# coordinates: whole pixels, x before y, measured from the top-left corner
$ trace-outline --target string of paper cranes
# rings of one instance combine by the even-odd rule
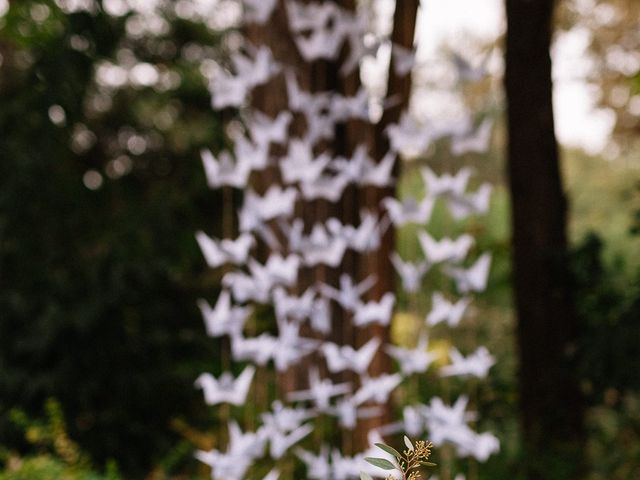
[[[203,299],[198,301],[208,336],[229,339],[231,359],[242,366],[240,373],[201,374],[195,382],[208,405],[244,405],[260,368],[284,372],[311,356],[323,362],[309,369],[307,386],[272,402],[271,410],[261,413],[256,431],[244,431],[236,420],[229,419],[227,450],[197,451],[197,458],[211,467],[212,480],[244,480],[255,462],[269,457],[274,467],[263,480],[279,480],[277,460],[289,454],[306,466],[306,478],[321,480],[357,479],[362,471],[379,478],[383,472],[363,460],[371,451],[348,456],[324,443],[314,453],[298,446],[315,431],[315,418],[332,417],[342,429],[354,430],[360,420],[376,417],[398,387],[428,371],[440,377],[485,378],[496,361],[484,346],[465,354],[451,346],[446,364],[438,366],[436,353],[429,347],[428,329],[439,324],[455,329],[463,320],[474,295],[486,290],[492,255],[474,251],[475,239],[469,235],[435,238],[427,229],[435,205],[440,202],[455,222],[488,212],[492,186],[469,187],[473,169],[437,174],[426,166],[421,170],[425,193],[423,199],[386,197],[372,210],[362,209],[357,226],[333,217],[308,225],[298,214],[298,205],[319,200],[337,204],[348,188],[382,188],[395,185],[394,168],[399,154],[408,151],[424,153],[435,140],[449,139],[452,155],[487,151],[491,138],[492,120],[471,118],[449,125],[419,124],[406,113],[384,130],[391,149],[381,158],[372,158],[364,142],[349,155],[335,155],[325,145],[334,138],[337,125],[353,120],[371,122],[369,93],[362,87],[352,97],[331,91],[313,93],[302,88],[295,70],[278,59],[267,46],[244,45],[231,53],[228,68],[220,68],[210,80],[213,109],[240,107],[244,130],[232,134],[230,150],[216,153],[203,149],[201,156],[209,188],[243,189],[243,202],[237,213],[239,231],[236,238],[214,238],[200,230],[194,235],[209,268],[223,268],[222,289],[213,305]],[[374,274],[361,280],[339,270],[346,256],[376,253],[388,228],[417,225],[417,239],[423,258],[412,263],[393,252],[389,259],[398,275],[400,288],[409,295],[417,295],[427,273],[447,277],[461,297],[434,291],[429,312],[425,314],[415,347],[406,348],[372,337],[359,347],[331,342],[332,314],[338,307],[361,332],[371,325],[389,326],[397,303],[395,293],[387,290],[374,301],[369,294],[379,281]],[[391,44],[391,62],[396,76],[410,75],[415,64],[415,50],[371,33],[366,17],[330,2],[283,2],[293,42],[303,61],[336,60],[346,44],[348,53],[339,70],[345,76],[358,69],[363,57],[375,55],[380,45]],[[401,419],[369,432],[369,443],[383,442],[381,436],[404,432],[413,436],[426,435],[435,446],[452,444],[458,457],[471,457],[483,462],[500,449],[498,440],[491,432],[477,433],[468,424],[477,417],[467,410],[469,398],[461,394],[451,406],[436,396],[430,402],[404,406]],[[280,76],[286,85],[287,107],[272,117],[248,107],[253,89]],[[244,22],[262,25],[269,21],[278,3],[274,0],[243,0]],[[303,291],[297,289],[301,271],[308,272],[320,265],[340,272],[338,285],[316,281]],[[273,306],[275,327],[260,333],[245,328],[258,305]],[[473,67],[461,57],[454,58],[460,82],[476,81],[487,75],[484,66]],[[279,179],[260,194],[252,188],[252,172],[274,171]],[[368,374],[375,355],[389,355],[398,369],[393,373]],[[329,376],[353,371],[353,382],[335,382]],[[295,118],[303,117],[304,131],[292,128]]]

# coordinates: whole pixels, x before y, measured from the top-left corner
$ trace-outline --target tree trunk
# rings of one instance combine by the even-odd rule
[[[320,61],[305,63],[299,55],[289,33],[284,2],[280,0],[270,23],[264,26],[252,26],[246,29],[247,36],[253,44],[270,46],[277,60],[293,65],[302,88],[314,92],[331,90],[348,96],[354,96],[361,86],[358,69],[344,78],[338,73],[342,60],[348,53],[346,48],[337,62]],[[321,281],[337,287],[340,273],[347,273],[358,282],[370,274],[376,275],[378,281],[369,298],[377,301],[386,291],[393,291],[394,272],[388,259],[393,248],[393,234],[390,228],[385,235],[382,246],[377,252],[362,256],[348,250],[338,270],[320,266],[304,273],[298,288],[300,294],[309,286]],[[381,129],[398,119],[400,111],[407,106],[411,79],[409,75],[403,78],[397,78],[390,67],[389,96],[401,94],[401,102],[387,111],[379,125],[371,126],[361,121],[350,121],[336,128],[335,138],[328,146],[335,155],[349,156],[361,142],[370,146],[374,157],[380,160],[389,148]],[[326,201],[300,202],[296,212],[309,227],[332,216],[347,224],[357,224],[358,215],[361,208],[380,213],[380,199],[395,193],[393,188],[368,188],[361,190],[352,185],[347,187],[340,202],[332,204]],[[389,340],[388,328],[376,326],[365,328],[359,331],[352,326],[350,315],[335,307],[332,315],[333,331],[330,340],[339,344],[349,344],[358,347],[375,335],[385,342]],[[273,117],[286,106],[286,91],[280,75],[254,91],[252,106]],[[418,0],[398,1],[394,26],[393,41],[409,48],[413,45]],[[368,447],[367,433],[370,429],[391,422],[390,409],[387,405],[381,417],[360,421],[355,432],[345,432],[341,437],[341,451],[348,455]],[[306,388],[309,368],[313,365],[323,366],[319,358],[311,356],[277,377],[281,396],[292,390]],[[381,349],[373,360],[369,373],[374,377],[391,370],[390,360]],[[333,380],[348,381],[357,386],[356,375],[346,372]],[[338,0],[338,4],[347,10],[356,10],[355,0]],[[261,176],[260,183],[269,184],[277,178],[277,172]]]
[[[506,74],[505,81],[508,109],[508,171],[512,202],[514,289],[518,321],[517,332],[520,365],[519,382],[520,405],[525,467],[528,479],[582,479],[583,405],[577,379],[572,367],[574,353],[576,349],[577,319],[568,275],[566,217],[567,206],[562,186],[553,116],[550,47],[554,6],[554,0],[506,0],[507,20]]]

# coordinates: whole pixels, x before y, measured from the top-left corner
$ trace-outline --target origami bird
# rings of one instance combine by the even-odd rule
[[[247,472],[255,460],[264,454],[267,439],[264,430],[259,430],[255,432],[243,432],[235,421],[231,421],[228,426],[229,432],[229,440],[226,452],[222,453],[217,450],[205,451],[196,451],[195,456],[198,460],[210,466],[212,470],[211,472],[212,480],[245,480]]]
[[[489,208],[490,198],[492,187],[490,184],[486,183],[480,186],[475,192],[453,197],[447,199],[447,206],[452,216],[456,220],[461,220],[471,215],[483,214],[487,212]]]
[[[434,326],[442,322],[446,322],[449,327],[456,327],[460,322],[468,306],[471,302],[470,297],[464,297],[453,303],[447,300],[441,292],[434,292],[432,295],[432,305],[431,310],[426,317],[426,323],[430,326]]]
[[[225,372],[217,379],[207,372],[202,374],[195,380],[195,385],[204,391],[205,402],[209,405],[215,405],[219,403],[228,403],[238,406],[244,404],[255,372],[255,367],[251,366],[247,366],[237,378],[234,378],[231,373]]]
[[[407,293],[416,293],[420,287],[423,277],[429,269],[430,265],[428,261],[424,261],[416,263],[404,262],[400,256],[395,252],[393,252],[390,257],[393,266],[401,279],[402,287]]]
[[[209,267],[216,268],[227,263],[231,263],[237,265],[241,265],[247,262],[250,250],[255,244],[255,239],[251,234],[247,233],[240,234],[238,238],[234,240],[225,239],[221,240],[217,240],[210,237],[200,230],[195,235],[198,244]]]
[[[251,171],[251,164],[246,158],[240,157],[235,161],[228,152],[222,152],[216,159],[209,149],[203,149],[200,153],[205,172],[206,177],[209,188],[215,189],[227,186],[241,189],[246,187]]]
[[[434,205],[434,199],[428,196],[419,201],[412,197],[407,197],[401,201],[391,197],[384,198],[381,202],[384,207],[387,211],[392,222],[396,227],[400,227],[410,223],[422,225],[427,224],[430,220]]]
[[[310,480],[325,480],[331,478],[331,465],[329,459],[329,451],[327,445],[322,445],[318,454],[298,448],[294,450],[295,455],[307,466],[306,478]]]
[[[443,197],[447,198],[454,197],[459,197],[463,195],[465,191],[472,172],[470,168],[462,168],[455,174],[445,173],[439,176],[433,172],[429,167],[423,167],[421,173],[426,187],[427,195],[434,197]]]
[[[370,301],[365,303],[361,303],[355,310],[353,318],[353,322],[355,326],[360,327],[374,323],[384,326],[389,325],[391,319],[394,303],[395,305],[395,294],[392,292],[386,292],[379,301]]]
[[[288,394],[289,401],[311,401],[317,409],[324,411],[328,409],[330,399],[336,396],[345,394],[351,392],[351,387],[349,383],[334,384],[328,379],[320,379],[317,369],[311,369],[309,373],[309,389],[305,390],[292,392]]]
[[[335,373],[346,370],[351,370],[361,375],[365,374],[381,342],[379,338],[373,337],[360,348],[356,349],[349,345],[340,346],[331,342],[325,342],[321,345],[321,349],[325,357],[329,371]]]
[[[384,350],[399,363],[402,374],[406,376],[416,373],[422,373],[426,371],[431,363],[437,358],[436,354],[428,351],[428,338],[426,334],[422,334],[419,339],[418,343],[414,349],[408,349],[392,345],[387,345]]]
[[[347,274],[342,274],[339,281],[339,290],[324,283],[319,284],[319,291],[326,297],[334,300],[346,310],[351,311],[356,311],[362,304],[360,297],[374,286],[376,280],[374,276],[369,276],[359,283],[355,284],[352,278]]]
[[[229,290],[222,290],[217,300],[215,307],[212,309],[208,302],[202,299],[198,299],[198,306],[204,319],[207,335],[211,337],[218,337],[241,332],[247,318],[251,313],[252,309],[249,307],[231,306],[231,296]]]
[[[470,376],[480,378],[485,378],[489,370],[495,363],[495,359],[483,345],[473,353],[465,357],[455,348],[452,347],[449,352],[452,363],[440,369],[440,376],[458,376],[465,377]]]
[[[485,253],[479,257],[473,265],[468,269],[457,267],[446,267],[443,271],[455,281],[457,288],[460,293],[475,292],[480,292],[486,289],[491,260],[491,254]]]
[[[490,144],[492,128],[494,121],[490,118],[486,118],[481,122],[477,128],[469,130],[461,134],[453,136],[451,140],[451,153],[456,156],[459,156],[469,152],[480,153],[486,153]]]
[[[354,395],[354,400],[358,403],[363,403],[367,401],[372,401],[375,403],[382,404],[386,403],[391,393],[402,381],[402,375],[395,373],[397,374],[383,374],[377,377],[371,378],[362,378],[362,385],[356,392]]]
[[[457,263],[461,262],[466,256],[469,250],[474,243],[474,238],[467,234],[463,234],[454,240],[447,237],[437,241],[423,229],[418,232],[418,239],[427,261],[433,264],[444,262]]]

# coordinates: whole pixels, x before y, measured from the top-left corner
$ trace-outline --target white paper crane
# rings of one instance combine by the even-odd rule
[[[421,373],[425,372],[433,361],[437,358],[437,354],[428,351],[428,338],[426,334],[422,334],[419,339],[417,345],[414,349],[407,349],[392,345],[387,345],[384,350],[398,362],[401,371],[404,376],[408,376],[415,373]]]
[[[218,337],[241,332],[247,318],[253,310],[249,307],[232,306],[230,293],[226,290],[222,290],[213,309],[204,299],[198,299],[198,306],[204,319],[207,335],[214,337]]]
[[[421,225],[429,223],[435,202],[433,198],[427,196],[418,202],[414,197],[407,197],[401,201],[391,197],[384,198],[381,203],[387,211],[392,222],[396,227],[400,227],[409,223],[413,223]]]
[[[465,377],[469,376],[479,378],[484,378],[488,375],[489,370],[495,363],[495,359],[484,346],[480,346],[476,351],[466,357],[463,356],[457,349],[452,347],[448,353],[452,361],[450,365],[445,366],[440,369],[440,376],[458,376]]]
[[[374,323],[384,326],[389,325],[392,315],[393,308],[395,303],[395,294],[392,292],[386,292],[379,301],[370,301],[359,305],[355,310],[353,318],[353,322],[355,326],[360,327]]]
[[[229,152],[222,152],[216,159],[210,150],[204,149],[200,152],[209,188],[215,189],[227,186],[241,189],[246,187],[251,171],[251,163],[245,158],[241,157],[234,161]]]
[[[456,283],[457,288],[460,293],[475,292],[480,292],[486,289],[491,261],[491,254],[485,253],[479,257],[473,265],[467,269],[456,267],[445,267],[444,272],[452,278]]]
[[[449,327],[456,327],[460,322],[468,306],[471,302],[471,298],[467,297],[463,297],[455,302],[449,302],[441,292],[434,292],[432,295],[432,306],[430,311],[425,320],[428,326],[434,326],[442,322],[446,322]]]
[[[215,405],[221,403],[228,403],[238,406],[244,404],[255,372],[255,367],[248,365],[236,379],[229,371],[224,373],[217,379],[212,375],[208,373],[201,374],[195,381],[195,385],[203,390],[206,404],[211,405]]]
[[[402,381],[402,375],[395,373],[397,374],[383,374],[377,377],[371,378],[366,377],[362,379],[362,385],[354,395],[354,400],[358,403],[363,403],[369,401],[379,404],[385,404],[388,400],[391,393]]]
[[[420,230],[418,234],[419,243],[424,253],[426,259],[432,264],[444,262],[458,263],[464,260],[469,250],[473,246],[474,242],[473,237],[467,234],[463,234],[454,240],[447,237],[437,241],[425,230]]]
[[[374,286],[376,280],[374,276],[369,276],[357,285],[348,274],[342,274],[339,281],[339,289],[334,288],[329,285],[322,283],[319,286],[320,292],[326,297],[334,300],[343,307],[346,311],[359,311],[362,304],[360,297]]]
[[[390,257],[393,266],[400,277],[403,289],[409,293],[414,293],[418,291],[421,285],[422,279],[429,269],[430,265],[429,261],[424,261],[416,263],[405,262],[397,253],[393,252]]]
[[[212,470],[211,475],[213,480],[244,480],[247,472],[255,460],[264,454],[266,443],[266,437],[261,429],[256,432],[243,432],[235,421],[231,421],[228,426],[229,432],[229,440],[227,451],[223,453],[217,450],[205,451],[197,451],[194,456],[202,462],[210,466]]]
[[[444,173],[439,176],[433,172],[430,168],[424,166],[421,170],[427,193],[430,197],[459,197],[463,195],[467,187],[467,185],[472,173],[471,169],[466,167],[459,170],[456,174]]]
[[[335,384],[328,379],[320,379],[317,369],[311,369],[309,373],[309,389],[300,391],[292,392],[288,394],[289,401],[309,401],[313,403],[317,409],[322,411],[327,410],[331,398],[336,396],[343,395],[351,391],[351,387],[349,383],[345,383]]]
[[[250,249],[255,245],[255,239],[251,234],[245,233],[241,234],[237,239],[233,240],[226,239],[220,240],[213,239],[201,231],[197,231],[195,236],[198,244],[209,267],[216,268],[227,263],[231,263],[237,265],[241,265],[246,263],[248,259]]]
[[[346,370],[350,370],[362,375],[366,373],[373,358],[381,343],[379,338],[373,337],[360,348],[356,349],[349,345],[340,346],[331,342],[326,342],[321,345],[321,349],[324,354],[328,368],[331,373],[336,373]]]

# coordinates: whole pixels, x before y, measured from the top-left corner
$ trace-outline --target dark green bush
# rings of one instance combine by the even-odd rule
[[[55,396],[61,403],[69,423],[69,433],[99,465],[114,457],[129,478],[139,477],[172,451],[180,437],[169,428],[172,418],[187,417],[192,423],[209,416],[191,382],[214,359],[215,351],[207,340],[195,299],[218,282],[214,277],[204,289],[204,263],[191,233],[202,227],[215,234],[220,222],[219,198],[207,189],[198,154],[203,145],[215,148],[222,141],[218,118],[209,108],[209,95],[197,62],[186,62],[180,51],[189,42],[217,43],[215,34],[199,24],[173,20],[170,31],[162,35],[130,38],[125,32],[126,17],[110,17],[102,11],[64,14],[53,1],[15,1],[0,25],[0,315],[0,445],[26,453],[32,449],[8,418],[8,411],[18,406],[31,417],[41,416],[44,399]],[[128,86],[108,92],[101,91],[94,78],[98,62],[115,61],[122,49],[180,75],[181,82],[170,90]],[[132,132],[147,139],[147,149],[131,151],[122,138]],[[46,5],[50,12],[43,21],[34,21],[32,7]],[[103,182],[88,188],[83,182],[87,170]],[[154,121],[170,105],[172,122],[164,124]],[[53,117],[51,108],[63,110],[64,119]],[[34,459],[30,467],[37,468],[46,460]],[[95,107],[107,97],[108,108]],[[86,48],[73,47],[79,40]]]

